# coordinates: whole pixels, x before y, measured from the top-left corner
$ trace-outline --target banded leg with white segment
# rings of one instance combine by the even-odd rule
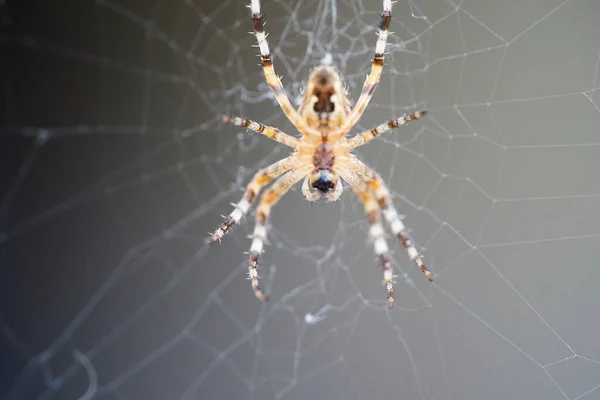
[[[246,214],[257,195],[264,186],[272,180],[287,171],[291,169],[296,162],[293,155],[275,163],[265,168],[258,171],[245,189],[243,198],[237,204],[233,204],[235,208],[219,227],[206,241],[211,244],[222,239],[222,237],[232,229],[242,218]]]
[[[431,273],[428,269],[414,245],[400,216],[393,205],[391,196],[385,184],[380,176],[374,171],[357,159],[356,158],[348,169],[362,178],[369,186],[375,195],[380,208],[394,235],[399,239],[406,250],[410,259],[418,266],[429,280],[433,282],[433,277]]]
[[[251,10],[251,14],[254,27],[254,32],[260,52],[262,66],[265,76],[267,82],[275,96],[276,100],[289,120],[296,126],[301,133],[308,133],[318,135],[318,132],[310,128],[298,112],[293,106],[284,90],[283,86],[279,77],[275,74],[272,57],[266,37],[268,37],[264,30],[264,18],[261,12],[260,0],[251,0],[249,7]]]
[[[250,129],[258,133],[290,147],[294,148],[298,148],[300,144],[299,140],[283,132],[278,129],[249,119],[245,119],[238,117],[232,117],[224,114],[221,118],[223,122]]]
[[[375,254],[378,258],[381,267],[383,271],[384,281],[388,295],[388,308],[392,308],[394,300],[393,289],[393,279],[394,277],[391,263],[389,257],[389,249],[385,237],[385,233],[381,221],[379,210],[376,211],[369,214],[369,224],[370,222],[369,237],[373,242]]]
[[[406,250],[410,259],[414,261],[415,263],[422,271],[429,280],[433,282],[433,276],[424,263],[420,255],[416,249],[411,238],[406,230],[406,228],[392,203],[386,201],[382,209],[385,218],[390,225],[393,234],[399,239]]]
[[[433,276],[424,263],[421,257],[408,233],[400,215],[397,212],[393,204],[388,190],[380,176],[373,172],[372,179],[368,182],[375,194],[383,213],[384,217],[390,226],[392,232],[400,241],[403,246],[406,250],[410,259],[418,266],[429,280],[433,282]]]
[[[248,265],[249,270],[248,273],[255,296],[263,302],[268,301],[268,298],[259,286],[258,277],[259,279],[257,268],[259,264],[259,258],[264,249],[264,245],[267,240],[267,222],[271,209],[290,188],[307,174],[312,166],[290,170],[275,182],[262,196],[256,214],[256,223],[252,236],[252,241],[250,249]]]
[[[372,61],[371,71],[366,78],[360,96],[348,117],[343,127],[338,130],[338,134],[342,136],[348,133],[352,127],[356,124],[364,112],[368,104],[371,99],[380,80],[382,72],[385,52],[392,16],[392,0],[383,0],[383,11],[380,18],[378,37],[376,44],[374,57]]]
[[[369,221],[369,238],[372,242],[374,247],[374,251],[378,259],[380,265],[383,271],[384,281],[388,295],[388,308],[392,308],[394,300],[393,289],[393,271],[389,256],[389,248],[385,236],[385,232],[381,220],[381,215],[380,208],[373,193],[369,188],[364,181],[354,180],[344,171],[340,173],[350,185],[363,205]]]
[[[384,133],[413,121],[426,115],[428,111],[419,111],[414,113],[402,116],[402,117],[391,120],[376,127],[370,130],[362,132],[353,137],[348,140],[348,147],[351,149],[361,146],[369,142]]]

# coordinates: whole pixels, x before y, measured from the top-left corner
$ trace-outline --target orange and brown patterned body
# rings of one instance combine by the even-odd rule
[[[334,191],[339,179],[335,169],[336,161],[346,159],[349,155],[348,147],[345,143],[346,138],[328,135],[345,124],[352,107],[347,91],[343,85],[340,75],[334,68],[327,66],[319,66],[313,70],[309,77],[306,88],[303,94],[303,100],[298,112],[312,129],[320,133],[320,135],[304,135],[301,141],[305,146],[305,156],[311,156],[314,169],[309,179],[309,183],[312,188],[318,190],[323,194]]]
[[[262,189],[274,181],[262,195],[257,210],[248,264],[248,274],[256,297],[265,302],[267,297],[258,284],[258,261],[267,238],[267,220],[273,206],[292,186],[304,178],[302,192],[309,201],[315,201],[324,196],[331,201],[337,200],[342,194],[342,180],[348,183],[363,204],[369,219],[369,235],[382,268],[388,296],[388,308],[393,305],[393,269],[388,255],[389,251],[381,221],[382,212],[394,234],[398,237],[410,257],[429,279],[433,278],[410,239],[400,216],[394,208],[389,191],[380,176],[352,155],[351,150],[363,145],[384,133],[426,115],[426,111],[420,111],[393,119],[370,130],[361,132],[350,138],[345,137],[364,112],[381,77],[387,37],[391,19],[392,0],[383,0],[383,11],[380,17],[379,30],[370,72],[366,79],[356,104],[352,105],[347,91],[337,70],[329,66],[318,66],[310,74],[300,107],[296,111],[286,94],[280,79],[275,73],[272,58],[264,29],[264,22],[259,0],[250,0],[251,15],[266,81],[285,115],[301,134],[301,139],[287,134],[274,127],[267,126],[255,121],[238,117],[222,116],[224,122],[249,129],[294,149],[291,155],[257,172],[247,186],[243,197],[225,220],[208,239],[209,244],[217,242],[248,212],[252,203]]]

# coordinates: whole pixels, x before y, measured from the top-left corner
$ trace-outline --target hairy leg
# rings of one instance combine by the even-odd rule
[[[390,25],[392,17],[391,13],[392,7],[392,0],[383,0],[383,11],[380,20],[378,38],[375,49],[375,52],[370,73],[366,77],[360,96],[356,103],[343,127],[339,130],[338,135],[343,136],[356,124],[364,112],[375,91],[376,87],[380,80],[383,68],[383,64],[386,44]]]
[[[388,294],[388,308],[392,308],[394,300],[393,291],[393,272],[391,263],[389,257],[389,249],[385,237],[385,233],[381,221],[381,214],[379,206],[372,192],[363,180],[348,170],[339,173],[345,181],[348,182],[362,203],[369,220],[369,239],[373,242],[374,250],[383,271],[384,281]]]
[[[217,229],[207,240],[208,243],[213,243],[221,240],[224,235],[230,231],[235,224],[239,223],[242,217],[246,214],[257,195],[263,187],[273,179],[279,176],[292,168],[295,163],[294,156],[290,156],[258,171],[250,182],[246,187],[242,199],[236,204],[234,209],[221,225]]]
[[[256,132],[283,144],[296,149],[301,144],[299,140],[283,132],[276,128],[264,125],[258,122],[248,119],[243,119],[239,117],[233,117],[225,115],[221,117],[223,122],[250,129]]]
[[[431,282],[433,279],[432,274],[424,263],[405,227],[400,216],[393,205],[390,193],[382,179],[377,173],[364,164],[358,159],[354,159],[346,168],[351,173],[368,184],[375,195],[383,214],[389,225],[394,235],[398,237],[409,256],[422,271]]]
[[[267,36],[264,30],[264,25],[263,14],[261,13],[260,0],[251,0],[250,6],[254,29],[254,33],[256,37],[261,56],[261,60],[266,80],[274,94],[277,101],[287,117],[302,134],[319,134],[310,128],[291,103],[284,89],[279,77],[275,73],[272,58],[266,37]]]
[[[264,244],[267,239],[267,221],[272,208],[289,189],[310,171],[311,166],[307,168],[294,169],[289,171],[280,178],[261,196],[261,200],[257,209],[255,227],[252,236],[252,241],[248,264],[249,272],[249,276],[255,296],[262,301],[267,301],[268,298],[259,286],[257,267],[259,263],[259,257],[263,250]]]
[[[401,117],[382,124],[370,130],[362,132],[348,140],[349,149],[353,149],[363,145],[374,139],[383,133],[387,132],[394,128],[407,124],[409,122],[427,115],[427,111],[419,111],[408,115],[404,115]]]

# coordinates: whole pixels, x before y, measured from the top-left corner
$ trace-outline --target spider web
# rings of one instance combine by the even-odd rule
[[[400,0],[396,4],[382,81],[355,132],[410,111],[427,108],[428,117],[369,143],[357,155],[384,177],[436,280],[431,285],[392,237],[396,303],[387,311],[381,273],[368,242],[366,217],[348,187],[339,202],[310,205],[297,188],[286,195],[272,212],[270,239],[259,274],[272,302],[264,306],[253,297],[246,275],[246,257],[253,220],[249,217],[219,245],[208,248],[202,241],[219,223],[255,171],[285,156],[288,150],[267,139],[217,122],[219,112],[249,117],[294,134],[263,80],[245,1],[96,0],[46,4],[33,11],[20,2],[0,2],[3,96],[0,253],[2,262],[0,329],[0,395],[2,399],[294,399],[317,398],[372,399],[600,399],[600,346],[596,336],[600,248],[599,109],[600,3],[594,0],[478,1]],[[338,66],[356,100],[374,50],[380,1],[264,0],[263,5],[275,67],[292,99],[296,99],[311,68],[323,62]]]

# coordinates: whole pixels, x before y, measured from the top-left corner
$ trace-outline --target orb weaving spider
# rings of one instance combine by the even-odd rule
[[[249,6],[266,80],[284,113],[302,135],[299,139],[272,127],[247,119],[236,117],[222,116],[224,122],[250,129],[294,149],[291,155],[257,172],[246,188],[243,197],[216,231],[207,240],[210,244],[219,241],[246,213],[262,188],[275,179],[273,185],[264,192],[257,209],[255,227],[253,232],[248,265],[253,291],[258,299],[266,302],[267,298],[259,286],[257,269],[259,256],[262,252],[267,235],[267,221],[272,207],[293,185],[303,178],[302,192],[309,201],[316,201],[323,195],[330,201],[338,200],[342,192],[342,179],[348,183],[363,204],[370,224],[369,235],[382,268],[388,295],[388,308],[393,306],[393,276],[388,247],[381,222],[381,213],[406,250],[409,256],[431,281],[433,278],[413,244],[399,215],[393,205],[390,193],[379,174],[365,165],[352,154],[352,150],[374,139],[381,134],[425,115],[427,111],[420,111],[397,118],[350,138],[345,136],[357,122],[365,110],[381,77],[386,44],[391,18],[392,0],[383,0],[383,12],[380,17],[379,32],[370,73],[367,77],[358,100],[353,107],[337,70],[328,66],[318,66],[311,72],[298,110],[294,109],[274,71],[272,58],[266,38],[259,0],[252,0]]]

